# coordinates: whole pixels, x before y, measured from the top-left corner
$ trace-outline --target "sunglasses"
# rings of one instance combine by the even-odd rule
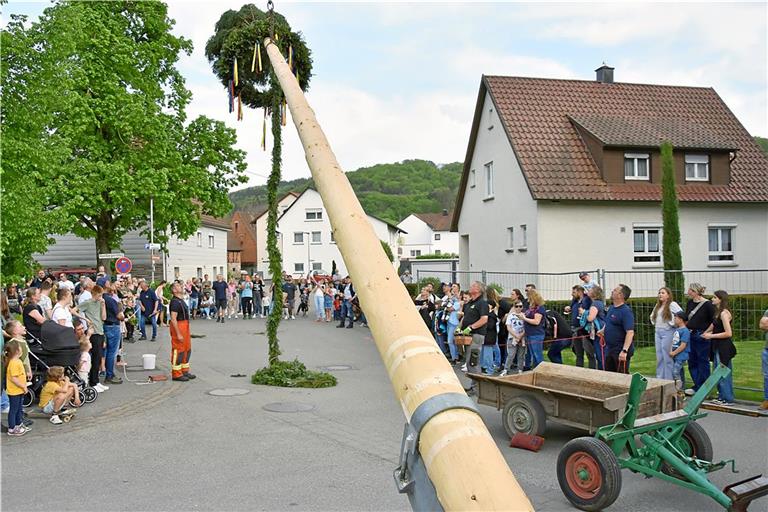
[[[522,304],[518,304],[513,307],[517,308],[522,308],[523,306]]]

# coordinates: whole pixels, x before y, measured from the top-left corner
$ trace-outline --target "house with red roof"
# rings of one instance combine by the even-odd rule
[[[664,140],[673,144],[684,270],[765,268],[768,261],[768,158],[713,88],[619,83],[613,81],[613,69],[605,65],[598,69],[596,81],[494,76],[482,76],[461,182],[451,227],[459,236],[460,269],[467,271],[569,272],[581,269],[633,270],[662,268],[661,160],[659,147]]]
[[[447,210],[438,213],[414,213],[402,220],[397,226],[407,234],[401,235],[401,243],[398,249],[400,253],[397,257],[401,260],[407,260],[428,254],[441,255],[453,253],[458,254],[458,234],[451,231],[452,213]]]

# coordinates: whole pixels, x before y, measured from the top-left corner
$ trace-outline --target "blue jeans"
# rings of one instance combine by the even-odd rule
[[[458,359],[458,352],[457,347],[454,340],[455,331],[458,326],[458,324],[447,323],[447,342],[450,353],[451,359],[454,361]],[[767,379],[766,389],[768,394],[768,381]],[[764,361],[766,360],[764,356]]]
[[[190,313],[195,310],[197,309],[199,303],[199,299],[196,297],[190,297],[189,301],[189,305]]]
[[[141,336],[146,338],[146,333],[145,320],[150,320],[152,325],[152,338],[157,338],[157,326],[158,328],[157,319],[158,315],[156,314],[149,316],[145,316],[143,311],[139,319],[139,325],[141,333]]]
[[[764,348],[762,352],[762,370],[764,382],[764,400],[768,401],[768,348]]]
[[[9,395],[9,405],[10,409],[8,415],[8,426],[9,430],[14,428],[17,426],[22,424],[23,420],[23,400],[24,394],[17,395]]]
[[[435,333],[434,335],[437,343],[442,353],[447,355],[448,351],[446,340],[446,334],[444,333]]]
[[[314,305],[315,309],[316,319],[320,320],[324,320],[324,295],[314,295]]]
[[[677,391],[683,391],[685,388],[685,369],[684,369],[686,361],[684,360],[675,360],[673,363],[673,378],[676,384]]]
[[[701,337],[702,331],[695,330],[691,332],[691,347],[688,364],[691,377],[693,381],[693,388],[696,392],[701,385],[705,382],[710,375],[710,363],[709,358],[711,342]]]
[[[0,397],[1,397],[0,402],[0,409],[4,410],[8,408],[10,403],[9,398],[5,390],[3,389],[1,394]],[[764,356],[764,360],[765,362],[765,358]]]
[[[671,328],[662,330],[658,329],[655,330],[656,366],[656,377],[660,379],[665,379],[669,380],[673,379],[673,359],[670,355],[675,330]]]
[[[530,366],[532,370],[542,362],[544,358],[543,351],[544,334],[536,335],[526,336],[526,343],[528,347],[528,354],[530,354],[531,362]]]
[[[480,357],[481,361],[481,368],[485,370],[485,375],[492,375],[494,372],[493,353],[494,345],[483,345],[481,349]]]
[[[731,403],[734,402],[733,377],[732,371],[727,378],[721,379],[718,383],[718,398],[723,401]],[[721,365],[719,356],[717,352],[715,352],[715,366]],[[732,361],[729,361],[726,366],[732,369]]]
[[[342,326],[346,323],[346,319],[349,318],[349,326],[353,325],[354,321],[352,307],[350,300],[344,299],[341,306],[340,321]]]
[[[571,346],[571,340],[560,340],[552,343],[548,351],[548,357],[552,363],[562,364],[562,350]]]
[[[107,379],[111,378],[115,376],[115,362],[120,343],[120,338],[121,334],[119,325],[103,325],[104,333],[106,341],[106,352],[105,356],[106,376]],[[93,362],[93,364],[98,364],[98,362]]]
[[[497,343],[492,346],[493,350],[492,355],[493,359],[493,363],[495,367],[500,367],[502,363],[501,356],[501,351],[499,346],[498,343]]]

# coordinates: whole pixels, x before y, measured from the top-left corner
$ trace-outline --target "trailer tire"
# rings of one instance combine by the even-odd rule
[[[502,413],[503,424],[506,431],[510,438],[517,433],[523,433],[533,435],[543,435],[546,428],[546,414],[540,402],[535,397],[523,395],[510,399],[504,406]]]
[[[606,443],[593,437],[580,437],[569,442],[561,449],[557,463],[557,476],[561,490],[570,503],[577,508],[589,512],[602,510],[610,506],[619,496],[622,484],[621,469],[614,453]]]
[[[713,461],[714,455],[711,440],[704,428],[695,421],[690,421],[686,426],[676,446],[684,455],[709,462]],[[662,462],[661,471],[666,474],[680,478],[684,478],[672,467],[665,462]]]

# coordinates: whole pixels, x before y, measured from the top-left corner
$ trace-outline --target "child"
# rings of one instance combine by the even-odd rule
[[[283,291],[282,296],[282,305],[283,319],[288,320],[289,318],[288,294],[288,293]]]
[[[8,415],[8,436],[21,436],[27,433],[31,429],[23,425],[23,398],[27,391],[27,383],[25,370],[21,358],[22,350],[18,340],[14,338],[9,341],[4,347],[3,354],[3,362],[6,378],[6,390],[10,403],[10,407]]]
[[[673,378],[678,392],[682,393],[685,388],[685,377],[684,366],[689,357],[690,349],[690,330],[686,327],[687,317],[685,311],[677,311],[674,316],[675,328],[670,355],[673,359]]]
[[[74,413],[74,409],[68,409],[62,410],[62,406],[74,398],[76,408],[81,405],[78,388],[64,376],[64,368],[60,366],[52,366],[47,370],[46,377],[46,382],[41,391],[39,405],[45,414],[51,414],[50,422],[55,425],[59,425],[63,423],[58,415],[66,415]]]
[[[261,318],[263,318],[268,315],[269,317],[271,304],[269,295],[268,294],[264,294],[262,298],[262,311]]]
[[[303,312],[303,316],[306,317],[309,310],[308,304],[309,302],[309,287],[304,287],[301,292],[300,299],[300,304],[297,313]]]
[[[338,322],[341,318],[341,296],[337,292],[333,301],[333,310],[334,308],[333,319]]]
[[[522,302],[518,302],[513,305],[513,310],[507,315],[506,324],[508,330],[507,351],[507,358],[502,372],[499,376],[505,376],[511,368],[513,361],[515,363],[518,373],[522,373],[527,349],[524,336],[524,326],[523,321],[516,315],[524,310]]]
[[[85,336],[81,337],[79,341],[80,353],[80,357],[78,365],[78,377],[87,385],[89,382],[89,376],[92,366],[91,352],[92,346],[90,338],[94,331],[90,330]],[[97,392],[102,392],[106,390],[104,386],[97,385],[93,387],[95,388]]]

